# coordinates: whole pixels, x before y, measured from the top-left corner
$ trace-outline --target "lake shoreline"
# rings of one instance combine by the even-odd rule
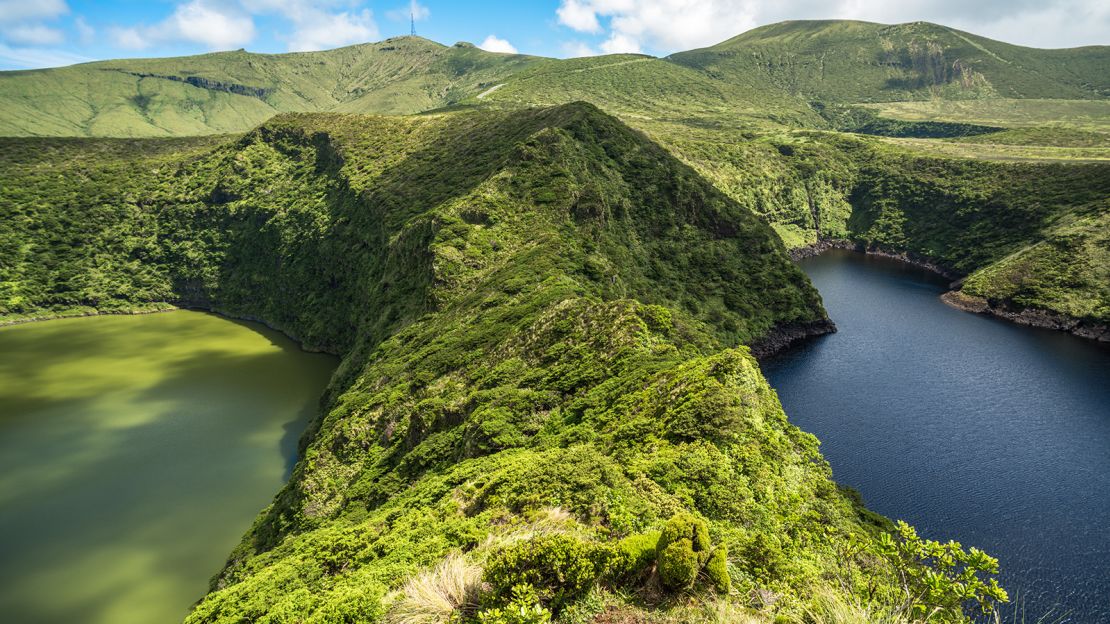
[[[227,319],[257,323],[281,334],[295,343],[303,351],[309,353],[319,353],[342,357],[342,354],[322,347],[307,343],[292,333],[263,319],[257,317],[232,313],[224,310],[196,305],[178,305],[166,303],[158,303],[147,306],[139,306],[116,310],[100,310],[93,308],[82,308],[50,314],[36,314],[0,320],[0,329],[8,327],[40,322],[59,320],[108,316],[133,316],[164,313],[185,310],[211,313]]]
[[[1020,325],[1063,332],[1085,339],[1101,343],[1110,343],[1110,325],[1095,323],[1057,312],[1035,308],[1011,309],[1006,302],[995,304],[984,298],[964,293],[960,287],[965,276],[927,258],[904,252],[899,253],[868,247],[864,244],[846,239],[826,239],[813,244],[789,250],[788,254],[795,262],[807,258],[818,256],[832,249],[839,249],[896,260],[931,272],[952,281],[948,290],[939,297],[946,305],[965,312],[990,316]]]
[[[799,323],[786,323],[775,326],[767,334],[748,345],[752,356],[760,361],[764,361],[812,338],[830,334],[837,332],[837,327],[831,319],[827,318],[821,320]]]
[[[959,290],[949,290],[941,295],[941,300],[949,306],[966,312],[991,316],[1017,324],[1026,326],[1065,332],[1078,337],[1102,343],[1110,343],[1110,326],[1092,323],[1056,312],[1034,308],[1026,308],[1019,310],[1012,310],[1004,305],[996,306],[985,298],[967,294]]]
[[[128,316],[163,313],[186,309],[172,304],[156,304],[152,307],[139,307],[116,310],[100,310],[93,308],[80,308],[54,313],[22,316],[0,320],[0,328],[47,321],[104,316]]]
[[[1049,612],[1071,611],[1071,622],[1110,622],[1105,600],[1110,582],[1110,541],[1103,529],[1110,520],[1106,498],[1091,495],[1110,486],[1110,459],[1105,452],[1110,436],[1105,406],[1110,399],[1110,351],[1106,344],[1075,339],[1063,332],[1037,330],[962,313],[939,300],[949,282],[931,273],[842,249],[800,262],[840,330],[834,337],[813,341],[760,365],[791,422],[818,438],[836,480],[858,490],[870,510],[914,524],[922,536],[943,541],[951,539],[982,549],[1000,560],[1000,583],[1013,595],[1021,594],[1030,622]]]

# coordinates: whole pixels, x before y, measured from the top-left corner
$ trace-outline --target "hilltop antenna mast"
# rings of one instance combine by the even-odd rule
[[[415,22],[414,13],[410,11],[410,35],[414,37],[416,36]]]

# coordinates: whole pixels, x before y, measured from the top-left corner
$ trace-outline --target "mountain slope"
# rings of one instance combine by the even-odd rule
[[[104,61],[54,69],[0,73],[0,135],[174,136],[246,131],[279,112],[339,111],[405,114],[443,106],[475,94],[500,77],[535,61],[529,56],[488,53],[466,43],[448,47],[417,37],[403,37],[320,52],[277,54],[256,54],[240,51],[174,58]]]
[[[281,112],[339,112],[409,114],[455,105],[532,106],[589,101],[627,119],[647,118],[690,123],[753,123],[812,127],[826,124],[808,105],[808,100],[848,103],[935,99],[1004,98],[1102,99],[1110,93],[1110,81],[1104,68],[1110,63],[1110,48],[1099,46],[1062,50],[1040,50],[1010,45],[930,23],[887,25],[845,21],[783,22],[755,29],[713,47],[675,54],[665,60],[628,54],[564,60],[489,53],[462,42],[450,47],[416,37],[401,37],[322,52],[258,55],[241,51],[175,58],[105,61],[54,69],[0,73],[0,134],[15,136],[176,136],[244,131]]]
[[[21,308],[7,302],[3,311],[9,314],[83,306],[98,308],[131,298],[127,292],[104,294],[101,284],[89,284],[86,273],[114,275],[139,252],[125,248],[149,246],[142,271],[162,274],[158,288],[141,292],[164,301],[262,306],[258,284],[240,283],[243,274],[264,271],[238,271],[235,279],[215,277],[227,269],[217,264],[178,263],[185,251],[172,240],[152,241],[149,236],[185,236],[198,226],[176,220],[182,217],[214,216],[253,196],[245,206],[257,211],[260,180],[286,174],[280,156],[287,133],[297,140],[322,141],[341,136],[347,155],[332,154],[321,145],[319,170],[283,185],[266,182],[264,203],[297,224],[325,229],[298,233],[293,242],[308,244],[308,239],[359,246],[370,231],[388,241],[432,225],[412,226],[410,219],[492,180],[511,158],[525,156],[516,143],[564,116],[613,123],[591,106],[576,104],[544,111],[494,112],[395,118],[348,116],[281,116],[195,165],[200,171],[180,170],[181,165],[161,164],[155,154],[127,153],[143,142],[44,140],[38,143],[9,139],[3,193],[6,238],[17,256],[6,261],[4,282]],[[767,227],[657,147],[624,128],[614,136],[633,145],[624,151],[644,168],[633,183],[617,179],[574,182],[576,167],[588,167],[594,154],[570,154],[537,173],[517,176],[511,192],[532,197],[539,206],[568,204],[588,226],[599,219],[606,227],[575,257],[607,293],[618,294],[636,287],[649,302],[655,293],[670,292],[670,302],[730,329],[733,342],[749,342],[764,335],[777,323],[821,320],[816,296]],[[357,193],[341,186],[356,186],[383,215],[355,233],[346,224],[338,231],[297,209],[325,210],[322,201],[339,201],[335,193]],[[134,211],[146,213],[144,206],[158,207],[170,223],[142,233],[114,230],[110,237],[126,246],[113,252],[83,236],[105,236],[95,214],[109,220]],[[243,224],[213,222],[205,224],[224,234],[204,243],[207,249],[232,249]],[[671,241],[665,251],[687,267],[686,274],[646,260],[664,237]],[[322,261],[319,248],[283,248],[291,267]],[[333,282],[352,279],[348,270],[302,285],[333,301]],[[710,259],[741,243],[753,253],[740,254],[735,262],[752,264],[725,270]],[[341,351],[348,339],[296,331],[304,340]],[[606,257],[605,244],[631,236],[622,249],[637,249],[631,257]],[[468,261],[485,265],[496,253],[474,248]],[[677,211],[700,228],[687,231],[671,220]],[[460,204],[455,208],[481,223],[492,218]],[[377,251],[348,252],[336,268]],[[205,142],[199,139],[167,143],[169,151]],[[633,217],[632,210],[659,204],[666,209]],[[33,296],[29,285],[53,284],[51,292]],[[61,182],[70,177],[89,185],[80,191]],[[222,253],[204,256],[206,262],[231,261]],[[654,178],[648,173],[662,163],[671,169]],[[688,281],[690,272],[705,272],[704,279]],[[333,169],[348,163],[341,181]],[[317,318],[316,311],[305,311],[298,318]],[[192,208],[182,213],[175,207],[183,201]],[[42,223],[66,227],[36,229]],[[371,219],[361,212],[348,219]],[[167,170],[179,172],[161,182]],[[103,254],[121,253],[115,262]],[[289,306],[275,299],[274,308]],[[128,229],[127,222],[109,227]]]
[[[714,46],[672,55],[669,60],[710,74],[728,82],[748,82],[756,75],[792,93],[827,102],[881,102],[935,98],[958,99],[989,97],[1086,99],[1110,96],[1110,47],[1102,46],[1057,50],[1042,50],[1012,45],[926,22],[891,25],[841,20],[783,22],[754,29]]]
[[[936,582],[913,553],[927,547],[905,528],[894,540],[880,537],[893,527],[836,486],[813,438],[790,425],[747,349],[741,346],[784,324],[828,327],[816,293],[766,225],[661,148],[588,104],[546,109],[391,117],[320,114],[282,115],[241,138],[153,140],[5,139],[0,174],[14,184],[0,188],[0,303],[10,318],[183,303],[259,319],[344,358],[300,447],[300,460],[288,485],[261,515],[187,621],[375,622],[430,608],[405,581],[440,578],[427,570],[439,564],[482,597],[436,611],[441,619],[526,609],[542,622],[551,611],[584,618],[605,610],[619,621],[688,617],[705,607],[748,618],[751,596],[764,596],[779,619],[797,619],[829,602],[869,614],[906,607],[901,579]],[[948,621],[962,621],[963,586],[922,598]],[[968,560],[988,575],[997,562],[973,552]],[[690,536],[664,548],[658,529]],[[1003,595],[987,584],[971,591]]]
[[[498,88],[481,99],[470,102],[493,106],[546,106],[578,101],[588,101],[634,124],[648,120],[686,125],[723,124],[728,126],[782,124],[797,126],[817,126],[823,123],[805,100],[789,95],[776,86],[753,80],[734,83],[716,80],[702,72],[660,59],[639,55],[623,54],[561,60],[545,59],[532,64],[503,79]]]

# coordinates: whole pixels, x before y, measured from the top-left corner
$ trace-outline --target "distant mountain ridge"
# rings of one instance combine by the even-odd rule
[[[465,42],[448,47],[419,37],[402,37],[319,52],[276,54],[255,54],[240,50],[185,57],[103,61],[53,69],[0,73],[0,133],[7,135],[176,136],[244,131],[281,112],[370,112],[388,114],[413,113],[448,105],[456,99],[471,96],[536,58],[485,52]]]
[[[465,42],[447,46],[418,37],[399,37],[321,52],[262,54],[235,51],[174,58],[102,61],[54,69],[0,72],[0,136],[182,136],[245,131],[282,112],[339,112],[409,114],[462,104],[496,106],[549,105],[584,99],[619,112],[652,115],[687,109],[732,118],[742,114],[791,125],[821,124],[807,100],[847,103],[984,97],[1102,99],[1110,95],[1110,46],[1095,46],[1062,50],[1040,50],[1006,44],[942,26],[920,22],[892,26],[854,21],[782,22],[758,28],[711,47],[660,58],[624,55],[562,60],[487,52]]]
[[[931,98],[962,99],[981,97],[1090,99],[1110,96],[1110,46],[1098,46],[1053,50],[1044,50],[1013,45],[927,22],[888,25],[856,21],[830,20],[783,22],[757,28],[711,47],[671,55],[670,60],[730,81],[742,76],[760,75],[788,91],[823,100],[849,102],[918,100]]]

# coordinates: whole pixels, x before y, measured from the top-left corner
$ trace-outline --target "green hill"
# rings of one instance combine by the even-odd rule
[[[529,56],[488,53],[466,43],[448,47],[419,37],[402,37],[315,53],[257,54],[240,51],[174,58],[105,61],[52,69],[0,73],[0,135],[91,136],[175,136],[245,131],[281,112],[339,111],[402,114],[437,108],[474,95],[506,75],[535,61]]]
[[[723,82],[699,71],[661,59],[639,55],[608,55],[604,56],[562,60],[546,59],[533,63],[505,78],[495,91],[469,103],[493,106],[546,106],[578,101],[588,101],[635,125],[657,122],[685,125],[765,126],[769,125],[818,126],[824,122],[803,99],[787,94],[779,88],[757,81]]]
[[[178,136],[245,131],[281,112],[339,112],[408,114],[464,104],[490,106],[542,106],[587,100],[627,120],[646,119],[685,123],[738,123],[811,127],[828,124],[810,106],[810,101],[845,103],[1002,98],[1100,99],[1110,94],[1110,82],[1104,69],[1110,60],[1110,47],[1093,47],[1064,50],[1040,50],[1010,45],[933,24],[918,23],[889,26],[856,21],[786,22],[759,28],[709,48],[676,54],[664,59],[629,54],[566,60],[488,53],[464,42],[449,47],[417,37],[401,37],[321,52],[258,55],[242,51],[173,58],[105,61],[44,70],[0,72],[0,136]]]
[[[939,621],[964,621],[961,604],[966,597],[1003,596],[987,579],[997,563],[979,552],[927,543],[865,510],[854,495],[837,487],[813,437],[791,425],[745,346],[782,327],[828,328],[817,294],[764,223],[643,135],[585,103],[552,108],[396,117],[308,114],[280,116],[242,137],[193,139],[5,139],[0,174],[0,304],[9,319],[190,304],[263,321],[344,358],[305,437],[294,476],[243,539],[188,622],[298,621],[322,623],[467,619],[492,622],[582,621],[603,611],[619,621],[797,620],[807,613],[852,612],[863,621],[920,607]],[[932,568],[927,554],[943,551],[970,567],[957,585],[953,568]],[[752,596],[763,596],[764,613],[751,610]]]
[[[820,101],[854,103],[931,99],[1014,98],[1088,99],[1110,97],[1110,47],[1102,46],[1055,50],[1043,50],[1012,45],[927,22],[892,25],[840,20],[783,22],[761,27],[711,47],[672,55],[669,60],[700,70],[728,82],[749,83],[756,75],[790,92]]]
[[[0,323],[82,314],[197,307],[264,322],[343,360],[307,433],[293,476],[237,547],[188,622],[469,622],[515,624],[586,621],[598,614],[612,622],[912,621],[967,622],[966,608],[1004,596],[990,578],[998,563],[978,551],[930,543],[866,510],[856,494],[835,484],[814,438],[790,424],[752,355],[831,328],[815,291],[786,250],[834,240],[938,263],[966,276],[958,302],[1026,319],[1055,314],[1096,338],[1110,321],[1110,260],[1106,252],[1110,164],[1065,162],[1013,163],[937,155],[928,149],[987,150],[1021,139],[1054,150],[1103,150],[1106,48],[1047,51],[1015,47],[929,24],[887,26],[854,22],[790,22],[755,30],[717,46],[661,59],[629,54],[566,60],[495,54],[408,37],[317,53],[258,55],[240,51],[174,59],[114,61],[0,75],[0,134],[0,147]],[[1075,127],[1055,128],[1042,98],[1059,105],[1087,116]],[[842,117],[879,134],[940,139],[886,139],[834,131]],[[1002,98],[1008,119],[996,124],[982,98]]]

